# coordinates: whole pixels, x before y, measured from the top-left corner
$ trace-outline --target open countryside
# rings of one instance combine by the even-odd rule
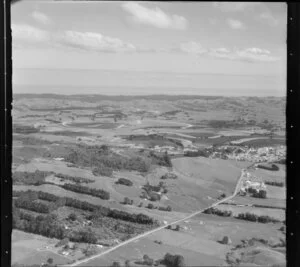
[[[89,95],[78,100],[71,96],[58,99],[53,95],[46,98],[32,95],[16,95],[14,106],[14,142],[13,187],[14,199],[13,264],[50,264],[69,266],[107,266],[114,265],[143,266],[145,262],[158,266],[165,266],[165,255],[180,255],[187,265],[194,265],[201,259],[206,265],[249,264],[263,265],[267,262],[283,264],[285,260],[285,136],[281,134],[284,130],[284,100],[279,98],[249,98],[196,97],[192,100],[184,96],[177,97],[167,96],[161,101],[154,97],[135,97],[123,99],[105,100],[95,97],[92,104]],[[219,121],[201,119],[201,113],[219,112]],[[280,111],[276,121],[270,119],[274,110]],[[252,107],[243,117],[243,104]],[[191,105],[201,106],[201,111],[189,110]],[[259,106],[265,109],[265,113],[255,114]],[[23,251],[21,258],[19,251]]]

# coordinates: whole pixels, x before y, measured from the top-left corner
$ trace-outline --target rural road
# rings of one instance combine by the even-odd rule
[[[144,233],[132,238],[125,241],[105,251],[100,253],[76,262],[68,265],[62,265],[65,266],[78,266],[82,264],[92,260],[98,258],[115,250],[134,241],[135,241],[148,235],[163,229],[169,226],[179,223],[188,219],[203,212],[203,211],[207,209],[212,208],[220,204],[229,200],[235,196],[238,192],[239,191],[242,180],[243,179],[245,170],[243,169],[240,176],[238,180],[233,194],[232,195],[222,199],[205,208],[195,212],[191,214],[184,218],[178,220],[159,227]]]

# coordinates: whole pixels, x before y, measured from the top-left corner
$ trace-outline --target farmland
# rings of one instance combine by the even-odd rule
[[[169,97],[97,97],[48,97],[20,95],[15,97],[13,116],[15,126],[13,130],[13,185],[14,197],[13,264],[41,264],[52,258],[54,264],[78,264],[85,259],[85,266],[109,266],[116,260],[124,265],[127,260],[134,266],[142,266],[144,261],[157,261],[158,266],[165,266],[166,262],[162,260],[167,254],[183,256],[186,265],[225,265],[237,259],[244,263],[257,262],[264,266],[263,257],[267,258],[273,263],[282,263],[284,252],[277,252],[275,244],[283,250],[284,233],[280,230],[285,224],[285,165],[281,162],[285,161],[284,128],[284,98],[234,98],[214,97],[210,98],[177,96]],[[165,229],[164,225],[183,219],[198,211],[204,212],[172,226],[174,229]],[[205,209],[215,202],[229,198],[215,207],[218,212],[206,213]],[[250,257],[251,251],[262,247],[259,258]],[[274,164],[277,168],[260,168],[258,164]],[[221,243],[224,236],[228,236],[231,241],[227,244]],[[246,240],[250,242],[246,247],[237,247]],[[118,248],[106,254],[100,254],[121,244]],[[268,241],[252,241],[260,238]],[[122,244],[136,237],[134,241]],[[153,230],[150,234],[142,235]]]

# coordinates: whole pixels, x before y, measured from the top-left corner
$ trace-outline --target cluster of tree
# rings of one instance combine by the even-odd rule
[[[232,211],[224,210],[220,210],[216,208],[208,208],[210,209],[206,209],[203,213],[207,214],[211,214],[225,217],[229,217],[232,216]]]
[[[208,125],[212,128],[219,128],[217,129],[224,128],[234,128],[243,126],[246,123],[242,121],[237,121],[233,120],[229,121],[230,120],[209,120]]]
[[[161,199],[161,195],[157,193],[153,192],[149,192],[148,195],[148,199],[151,201],[156,202],[154,201],[159,201]]]
[[[14,201],[14,205],[18,208],[20,208],[36,212],[41,213],[49,213],[54,210],[54,205],[51,203],[48,204],[35,201],[32,201],[21,197],[15,200]]]
[[[152,162],[152,164],[162,166],[168,167],[172,167],[172,164],[171,159],[167,152],[163,153],[161,153],[155,152],[151,150],[148,155]]]
[[[65,238],[61,240],[54,246],[57,247],[61,247],[67,245],[69,242],[69,238]]]
[[[154,209],[156,207],[151,203],[147,203],[149,204],[145,207],[149,209]]]
[[[133,214],[119,210],[111,209],[108,214],[107,216],[112,218],[119,219],[126,221],[128,221],[141,224],[154,224],[154,220],[148,216],[144,214],[141,213],[137,214]]]
[[[279,167],[275,164],[267,164],[269,165],[263,164],[258,164],[257,167],[259,168],[268,170],[273,171],[278,171],[279,169]]]
[[[23,231],[41,235],[52,238],[62,239],[64,240],[67,236],[69,240],[74,242],[93,243],[97,243],[97,238],[93,232],[90,228],[82,230],[69,232],[70,231],[66,231],[55,215],[51,214],[44,216],[40,215],[36,217],[30,214],[25,213],[17,208],[13,208],[13,228],[15,228]]]
[[[12,177],[13,181],[13,184],[17,184],[34,185],[40,185],[46,183],[44,178],[51,174],[51,172],[46,172],[37,170],[34,172],[20,172],[18,171],[13,173]]]
[[[169,253],[166,253],[162,261],[162,263],[168,267],[182,267],[186,266],[185,264],[184,257],[181,255],[173,255]]]
[[[119,178],[117,182],[116,180],[116,184],[120,184],[128,186],[132,186],[133,184],[133,182],[128,179],[124,178]]]
[[[161,194],[160,196],[159,192],[166,193],[167,193],[167,189],[165,183],[161,181],[158,185],[150,185],[148,181],[143,187],[143,191],[144,190],[141,195],[141,198],[146,198],[150,200],[151,201],[159,201],[161,198]]]
[[[93,244],[97,243],[97,238],[92,230],[93,229],[87,228],[89,229],[83,229],[76,231],[71,232],[69,236],[70,241],[82,243],[89,243]]]
[[[184,156],[189,157],[200,157],[198,156],[205,157],[209,157],[210,153],[208,151],[199,149],[196,151],[186,151],[184,152]]]
[[[17,196],[18,198],[14,200],[14,205],[19,208],[25,209],[33,211],[40,213],[50,213],[58,208],[66,205],[66,203],[65,198],[61,198],[46,192],[29,190],[27,191],[13,191],[13,196]],[[37,200],[44,200],[47,202],[40,202]]]
[[[250,213],[246,212],[248,213],[240,213],[236,218],[244,220],[246,220],[254,222],[267,223],[271,222],[274,223],[280,222],[280,221],[269,216],[265,215],[259,216],[255,214]]]
[[[182,112],[182,110],[174,110],[172,111],[168,111],[160,114],[160,116],[173,116],[177,114],[178,113]]]
[[[69,180],[76,183],[89,183],[94,182],[94,180],[86,178],[72,176],[64,174],[58,173],[60,174],[55,174],[55,176],[64,180]]]
[[[176,225],[175,229],[174,227],[173,229],[171,225],[168,226],[164,228],[167,229],[175,231],[179,231],[180,229],[180,225]]]
[[[247,189],[247,192],[251,194],[252,197],[259,198],[263,198],[263,199],[267,198],[267,194],[266,190],[258,190],[257,192],[257,190],[250,187],[250,188]]]
[[[167,173],[163,175],[162,175],[160,179],[164,180],[167,179],[176,179],[179,177],[175,174],[171,173]]]
[[[152,266],[154,263],[154,259],[150,258],[149,256],[145,254],[143,257],[143,259],[142,264],[145,265]]]
[[[163,206],[158,207],[158,210],[164,211],[168,211],[168,212],[172,211],[172,209],[170,205],[166,206],[168,207],[161,207]]]
[[[140,141],[157,140],[163,140],[166,138],[162,135],[156,134],[149,134],[145,135],[135,135],[123,136],[123,138],[124,138],[131,141]]]
[[[123,202],[121,203],[127,205],[132,205],[133,204],[133,200],[128,198],[129,197],[125,197]]]
[[[144,185],[143,188],[147,193],[149,193],[153,191],[156,192],[160,192],[161,189],[163,184],[159,183],[161,184],[154,186],[156,185],[151,185],[148,183]]]
[[[93,168],[92,172],[94,176],[103,176],[112,177],[113,173],[113,169],[110,167],[106,166],[102,164],[99,164],[97,167]]]
[[[68,155],[67,154],[66,161],[67,161],[80,166],[92,167],[94,175],[99,175],[111,176],[113,170],[122,170],[120,169],[132,170],[142,172],[146,172],[149,170],[151,163],[148,158],[137,156],[130,158],[124,157],[111,151],[107,146],[88,146],[81,144]]]
[[[109,212],[109,208],[103,206],[91,204],[91,203],[85,201],[81,201],[77,199],[69,198],[64,198],[65,200],[65,206],[83,210],[92,212],[96,212],[104,216],[107,216]]]
[[[283,182],[269,181],[265,181],[265,184],[273,186],[283,187],[284,185],[284,183]]]
[[[57,217],[55,215],[51,214],[44,216],[40,215],[36,217],[30,214],[24,212],[14,207],[13,210],[13,228],[18,229],[23,231],[42,235],[47,237],[54,238],[63,239],[65,236],[65,230],[61,224],[57,221]]]
[[[36,133],[40,131],[39,129],[31,126],[23,125],[13,125],[13,131],[14,133],[25,134]]]
[[[92,188],[76,184],[71,184],[67,183],[60,186],[66,190],[73,191],[73,192],[85,194],[100,198],[106,200],[110,199],[110,195],[109,192],[105,191],[106,190]]]
[[[25,201],[28,203],[33,202],[38,199],[48,200],[54,203],[49,203],[50,207],[56,208],[60,206],[64,206],[71,207],[87,211],[94,212],[100,215],[131,222],[142,224],[153,224],[156,222],[152,218],[146,215],[139,213],[140,214],[130,213],[113,209],[99,205],[95,205],[88,202],[66,197],[59,197],[52,194],[39,191],[33,191],[30,190],[26,191],[14,191],[14,196],[19,196],[14,202],[21,200],[20,202]],[[29,203],[25,205],[30,205]]]
[[[217,198],[220,200],[226,197],[226,195],[227,194],[223,193]]]

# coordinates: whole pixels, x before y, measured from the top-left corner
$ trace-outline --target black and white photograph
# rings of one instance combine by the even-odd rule
[[[260,266],[286,267],[286,135],[287,59],[287,4],[283,2],[85,1],[24,0],[11,3],[12,59],[12,88],[13,92],[12,115],[12,210],[11,267],[93,266],[122,267]]]

